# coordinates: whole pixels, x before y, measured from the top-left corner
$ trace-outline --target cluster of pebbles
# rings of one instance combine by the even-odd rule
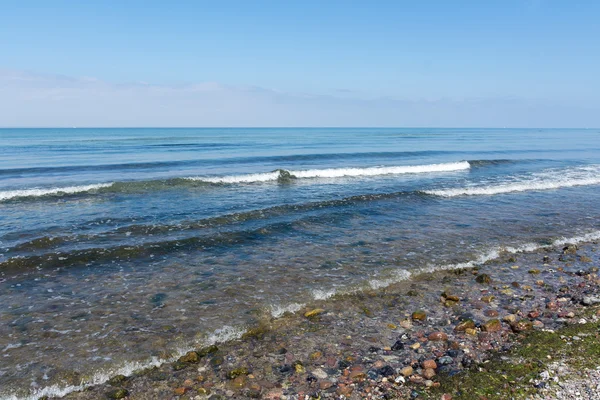
[[[439,384],[439,377],[463,373],[475,364],[485,362],[493,351],[502,351],[518,344],[520,335],[536,329],[554,330],[566,324],[581,323],[581,309],[600,303],[599,259],[596,242],[528,253],[508,254],[477,268],[423,274],[383,289],[339,296],[312,304],[307,309],[275,319],[264,315],[241,339],[190,352],[176,362],[147,370],[130,377],[116,376],[107,383],[66,395],[68,399],[126,398],[133,399],[327,399],[389,399],[421,397]],[[448,392],[441,399],[449,400],[453,396]]]

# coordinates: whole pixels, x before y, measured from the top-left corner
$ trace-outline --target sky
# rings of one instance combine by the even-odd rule
[[[600,127],[600,1],[535,0],[437,0],[380,0],[200,1],[108,0],[72,1],[0,0],[0,126],[359,126]]]

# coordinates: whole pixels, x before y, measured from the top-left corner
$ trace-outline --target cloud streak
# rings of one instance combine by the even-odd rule
[[[273,126],[435,126],[452,127],[481,126],[496,127],[600,127],[600,110],[517,98],[439,99],[361,98],[360,94],[344,89],[335,91],[333,95],[291,93],[251,86],[233,86],[212,82],[181,85],[155,85],[142,82],[134,83],[113,83],[87,77],[81,78],[40,74],[18,71],[0,70],[0,126],[9,127],[71,126],[118,127],[149,126],[161,127],[196,126],[264,127]]]

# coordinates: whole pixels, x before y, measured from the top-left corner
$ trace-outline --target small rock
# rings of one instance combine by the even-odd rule
[[[515,332],[517,333],[530,330],[533,328],[533,324],[531,322],[522,320],[511,324],[511,329]]]
[[[517,318],[517,316],[513,314],[508,314],[502,318],[503,321],[508,323],[510,324],[516,322]]]
[[[481,326],[482,331],[487,332],[496,332],[501,330],[502,329],[501,322],[497,319],[493,319],[486,322],[486,323]]]
[[[475,328],[475,324],[474,321],[470,320],[466,320],[461,322],[455,327],[455,331],[462,332],[463,332],[467,329],[473,329]]]
[[[567,244],[563,249],[563,254],[576,254],[578,247],[574,244]]]
[[[585,296],[582,301],[582,304],[586,306],[590,306],[592,305],[599,304],[600,302],[600,297],[594,296]]]
[[[411,317],[412,317],[413,320],[418,321],[425,321],[427,317],[425,312],[420,310],[413,312]]]
[[[481,297],[480,301],[487,303],[491,303],[495,298],[496,297],[492,295],[489,295]]]
[[[476,282],[483,284],[489,284],[491,283],[491,279],[489,275],[485,274],[481,274],[476,277]]]
[[[178,362],[191,363],[197,363],[201,360],[198,353],[194,351],[190,351],[183,356],[179,358]]]
[[[466,334],[474,336],[477,335],[477,330],[473,328],[467,328],[465,331]]]
[[[436,374],[433,368],[427,368],[423,371],[422,375],[425,379],[429,379],[433,378]]]
[[[323,369],[319,368],[318,368],[314,370],[313,369],[312,374],[319,379],[323,380],[327,378],[328,376],[328,375]]]
[[[438,331],[430,334],[429,333],[428,339],[431,341],[444,341],[448,340],[448,336],[447,334],[443,332]]]
[[[333,382],[325,380],[326,381],[321,381],[319,384],[319,388],[322,390],[326,390],[332,387],[333,386]]]
[[[227,373],[227,377],[230,379],[235,379],[236,377],[244,375],[248,375],[249,373],[248,369],[245,367],[241,367],[232,370]]]
[[[410,366],[406,366],[408,367],[405,367],[400,370],[400,374],[406,377],[407,377],[411,376],[414,372],[413,368]]]
[[[406,320],[402,320],[400,323],[400,326],[405,329],[411,329],[413,326],[411,321],[407,319]]]
[[[107,382],[111,385],[114,386],[116,386],[122,384],[127,378],[123,375],[117,375],[113,377]]]
[[[437,367],[437,365],[435,361],[431,359],[430,359],[422,362],[422,367],[425,369],[429,368],[434,369],[438,368]]]
[[[173,393],[175,393],[175,396],[183,396],[188,390],[188,388],[181,387],[179,388],[173,389]]]
[[[444,357],[440,357],[438,361],[439,361],[440,365],[448,365],[452,363],[453,363],[453,358],[449,356],[442,356]]]
[[[116,400],[125,398],[125,397],[129,396],[129,392],[125,389],[117,389],[107,393],[107,397],[110,399],[116,399]]]
[[[311,318],[319,315],[325,312],[325,310],[323,309],[318,308],[306,312],[304,315],[307,318]]]
[[[404,349],[405,346],[404,345],[400,340],[398,340],[391,346],[391,350],[394,351],[398,351]]]
[[[497,317],[498,315],[498,311],[490,309],[484,311],[484,315],[488,317]]]

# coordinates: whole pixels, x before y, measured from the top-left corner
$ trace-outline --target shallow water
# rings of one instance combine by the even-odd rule
[[[600,230],[600,130],[364,129],[0,129],[0,389],[0,397],[57,393],[69,385],[102,380],[111,374],[172,358],[191,347],[234,336],[267,315],[277,316],[310,301],[345,292],[384,286],[396,280],[409,279],[411,271],[441,268],[492,257],[500,247],[550,243],[560,237],[575,237]]]

